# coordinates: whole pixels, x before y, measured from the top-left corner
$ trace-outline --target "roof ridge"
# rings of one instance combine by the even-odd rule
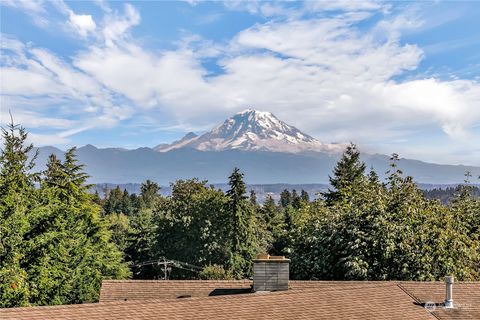
[[[413,299],[417,304],[421,305],[421,300],[418,299],[415,295],[402,285],[402,283],[397,283],[397,285],[402,291]],[[437,314],[433,312],[429,312],[430,315],[439,320],[441,320],[441,318]],[[416,281],[407,281],[410,283]]]
[[[415,301],[418,303],[421,303],[419,299],[412,293],[407,289],[408,288],[403,287],[401,283],[397,283],[397,286],[404,292],[409,296]]]

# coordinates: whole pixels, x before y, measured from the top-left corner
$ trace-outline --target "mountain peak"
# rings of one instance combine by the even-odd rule
[[[97,150],[98,148],[91,144],[87,144],[83,146],[78,149],[91,150]]]
[[[241,118],[245,119],[249,121],[260,121],[263,119],[274,119],[279,120],[270,112],[260,111],[253,109],[249,108],[237,113],[233,116],[230,118]]]
[[[177,140],[170,144],[160,144],[152,148],[156,151],[163,152],[169,151],[173,149],[178,149],[176,148],[182,147],[188,143],[192,140],[198,137],[198,135],[193,132],[188,132],[184,137],[179,140]]]
[[[200,136],[187,134],[184,138],[169,145],[155,148],[158,151],[164,152],[179,148],[188,147],[203,151],[241,150],[246,151],[268,151],[292,153],[297,153],[311,151],[341,151],[344,145],[325,144],[278,119],[273,113],[249,108],[235,114],[210,131]]]
[[[261,111],[251,108],[248,108],[235,114],[236,115],[248,115],[265,116],[273,116],[273,114],[271,112]]]
[[[193,132],[189,132],[179,141],[183,141],[192,139],[198,136],[198,135]]]

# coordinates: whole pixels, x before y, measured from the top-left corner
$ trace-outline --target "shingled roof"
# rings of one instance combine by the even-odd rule
[[[480,283],[455,283],[454,295],[455,309],[443,309],[442,304],[444,297],[445,285],[440,282],[427,283],[423,282],[376,282],[290,281],[290,290],[278,292],[256,293],[246,293],[252,282],[247,281],[103,281],[101,303],[78,305],[5,309],[0,310],[0,319],[93,319],[137,319],[141,320],[160,319],[275,319],[279,320],[294,319],[480,319]],[[219,289],[223,290],[238,289],[240,294],[234,294],[215,296]],[[438,304],[435,310],[428,311],[422,306],[427,300]],[[192,297],[179,299],[176,294]]]
[[[166,281],[162,280],[105,280],[102,284],[100,296],[100,302],[140,300],[155,299],[165,299],[189,297],[201,297],[242,293],[251,293],[252,280],[170,280]]]
[[[441,305],[445,298],[445,284],[441,282],[402,282],[398,285],[418,303],[418,304],[423,305],[428,302],[436,304],[432,312],[438,319],[461,320],[473,319],[480,320],[480,282],[458,282],[454,284],[453,290],[454,308],[450,309],[443,308]]]

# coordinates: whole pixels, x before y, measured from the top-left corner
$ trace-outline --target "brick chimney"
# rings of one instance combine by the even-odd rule
[[[291,261],[283,256],[270,256],[267,254],[260,254],[254,261],[253,291],[277,291],[288,290],[289,274],[289,262]]]

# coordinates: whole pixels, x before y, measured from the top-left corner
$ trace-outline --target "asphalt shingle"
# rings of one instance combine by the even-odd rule
[[[293,288],[288,291],[243,294],[222,296],[204,296],[191,298],[154,300],[132,300],[79,305],[4,309],[0,319],[50,319],[54,320],[59,319],[140,319],[144,320],[157,319],[243,319],[247,320],[260,319],[276,319],[280,320],[293,319],[417,319],[435,319],[429,312],[419,305],[394,282],[361,283],[357,282],[343,283],[337,286],[332,282],[304,282],[296,284],[292,282]],[[175,286],[181,285],[176,282],[164,281]],[[192,283],[184,283],[188,287]],[[128,286],[124,281],[123,286]]]

